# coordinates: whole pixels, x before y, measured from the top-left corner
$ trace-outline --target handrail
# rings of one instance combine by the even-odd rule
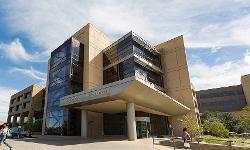
[[[168,137],[171,142],[173,142],[173,146],[174,150],[178,147],[176,147],[176,142],[177,140],[181,140],[183,138],[179,137]],[[155,141],[157,140],[161,140],[165,138],[156,138],[156,136],[152,136],[153,140],[153,149],[155,149],[155,145],[156,145]]]
[[[217,141],[222,141],[227,142],[227,146],[230,147],[231,150],[233,149],[233,146],[236,146],[232,144],[237,142],[235,141],[234,140],[229,138],[230,139],[210,139],[208,140]],[[195,137],[195,141],[199,142],[198,143],[199,150],[200,150],[200,142],[202,142],[204,138],[200,137],[196,138]],[[241,143],[246,144],[250,144],[249,142],[238,142]],[[211,144],[213,143],[209,143],[207,144]]]

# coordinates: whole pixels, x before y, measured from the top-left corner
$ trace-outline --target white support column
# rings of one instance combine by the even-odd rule
[[[127,119],[128,135],[128,140],[132,141],[137,140],[136,126],[135,113],[134,103],[127,103]]]
[[[81,137],[83,138],[87,138],[87,130],[88,126],[87,128],[88,123],[87,114],[87,110],[81,110]]]

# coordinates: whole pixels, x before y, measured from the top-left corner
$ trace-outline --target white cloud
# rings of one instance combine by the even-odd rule
[[[188,0],[184,2],[181,0],[160,1],[148,0],[137,0],[117,1],[113,0],[105,1],[88,0],[78,1],[67,0],[61,1],[52,1],[48,0],[38,1],[29,1],[18,0],[14,1],[3,1],[2,7],[7,10],[6,23],[10,26],[12,31],[17,32],[25,33],[34,44],[39,46],[47,51],[51,51],[61,44],[65,40],[76,31],[88,22],[91,22],[105,32],[112,40],[116,39],[126,32],[133,30],[152,43],[155,44],[183,33],[188,47],[216,47],[236,45],[250,45],[250,28],[250,13],[246,9],[250,7],[250,1],[232,0],[221,0],[199,1]]]
[[[211,53],[215,53],[219,51],[222,47],[212,47],[211,49]]]
[[[2,122],[6,122],[7,120],[8,113],[6,112],[0,112],[0,124]]]
[[[0,86],[0,113],[2,113],[2,115],[6,115],[4,114],[8,112],[8,111],[10,99],[11,95],[12,95],[18,92],[18,90],[7,87]]]
[[[15,67],[9,70],[10,73],[20,73],[26,76],[30,77],[34,79],[40,80],[44,83],[45,83],[47,76],[47,74],[34,69],[31,67],[29,69],[23,68],[19,68]]]
[[[240,79],[241,75],[248,74],[249,74],[250,66],[250,51],[247,50],[242,59],[237,60],[233,61],[229,61],[211,66],[201,61],[195,63],[190,65],[189,68],[190,72],[191,80],[194,84],[197,90],[213,88],[217,87],[221,87],[240,84]]]
[[[14,1],[1,1],[1,8],[6,12],[4,21],[10,30],[10,34],[23,33],[33,44],[41,49],[46,56],[53,50],[61,44],[70,36],[88,22],[92,23],[109,36],[113,40],[115,40],[127,32],[133,30],[151,43],[156,44],[170,39],[179,34],[183,34],[185,39],[185,46],[195,48],[210,48],[211,52],[217,52],[220,47],[229,46],[245,45],[250,46],[250,10],[250,1],[236,0],[218,0],[200,1],[186,0],[184,3],[183,0],[160,0],[156,2],[155,0],[132,0],[120,1],[110,0],[106,1],[92,0],[67,0],[61,1],[57,0],[53,1],[47,0],[37,1],[12,0]],[[211,66],[203,62],[192,64],[190,70],[192,78],[198,89],[230,85],[239,83],[240,74],[250,73],[247,63],[249,54],[247,52],[244,60],[240,60],[221,63],[217,65]],[[9,57],[13,59],[21,58],[25,61],[37,54],[30,54],[25,50],[21,44],[16,41],[13,47],[13,54]],[[45,75],[34,73],[29,76],[45,81]],[[20,71],[28,76],[31,69],[26,69],[16,68],[15,71]],[[17,49],[21,50],[15,51]]]
[[[9,43],[0,43],[0,52],[3,51],[5,56],[8,58],[17,62],[24,61],[22,60],[33,62],[46,62],[47,60],[44,54],[43,53],[39,53],[29,54],[25,48],[23,46],[19,39],[15,39],[15,40]]]

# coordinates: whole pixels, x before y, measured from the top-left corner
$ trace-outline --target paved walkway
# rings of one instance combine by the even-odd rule
[[[153,148],[152,139],[142,139],[135,141],[127,141],[126,139],[118,138],[93,139],[84,140],[79,137],[68,137],[48,136],[40,136],[36,138],[13,139],[8,139],[7,142],[11,144],[13,146],[13,150],[153,150]],[[155,145],[155,150],[173,150],[173,148],[168,147],[159,145]],[[6,146],[2,144],[0,148],[2,150],[9,150]]]

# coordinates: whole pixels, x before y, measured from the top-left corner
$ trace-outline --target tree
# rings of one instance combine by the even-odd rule
[[[247,106],[243,108],[242,111],[236,112],[204,112],[201,117],[201,121],[203,125],[204,129],[204,133],[207,134],[207,130],[206,127],[208,123],[207,122],[207,121],[211,121],[209,122],[216,120],[219,122],[223,123],[224,126],[231,132],[235,132],[239,133],[250,132],[250,106]]]
[[[229,133],[228,129],[226,129],[226,127],[217,119],[212,120],[208,121],[209,120],[204,121],[203,128],[205,132],[214,136],[223,137],[228,137]]]
[[[250,113],[250,105],[246,106],[241,110],[246,112],[249,113]]]
[[[24,124],[24,128],[29,130],[33,132],[41,132],[42,128],[42,121],[41,120],[37,120],[33,123],[30,123]]]
[[[231,113],[227,113],[227,112],[225,113],[219,113],[218,116],[221,123],[223,123],[226,128],[231,132],[236,132],[240,121],[238,117],[234,117]]]
[[[184,114],[182,121],[181,119],[183,126],[185,126],[188,130],[192,139],[194,137],[201,134],[202,132],[203,131],[201,126],[197,123],[197,119],[195,115],[191,114],[186,114],[185,116]]]

